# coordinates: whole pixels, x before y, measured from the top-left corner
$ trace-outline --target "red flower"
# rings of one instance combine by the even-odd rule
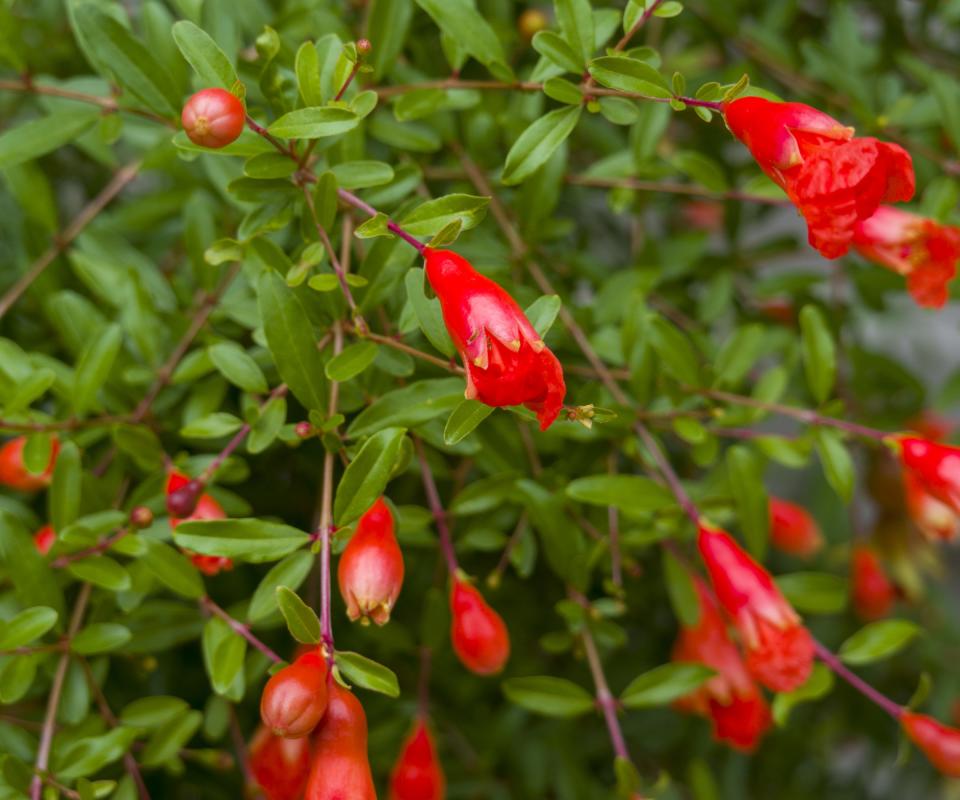
[[[168,512],[172,506],[176,509],[181,506],[192,509],[186,517],[177,517],[171,512],[170,521],[171,527],[176,528],[182,521],[211,520],[224,519],[228,516],[221,505],[208,493],[197,494],[202,491],[202,484],[173,469],[168,475],[166,490]],[[214,576],[224,570],[232,570],[234,563],[230,557],[198,554],[187,551],[183,551],[190,557],[192,562],[200,571],[209,576]]]
[[[870,218],[860,221],[854,231],[853,245],[861,255],[906,277],[909,291],[920,306],[941,308],[946,302],[948,294],[948,283],[955,277],[957,260],[960,256],[960,229],[889,206],[881,206]]]
[[[820,550],[823,544],[823,537],[819,527],[810,513],[798,505],[772,496],[769,501],[771,521],[771,538],[774,545],[783,552],[802,557],[808,557]]]
[[[248,751],[248,766],[250,774],[262,791],[267,800],[301,800],[310,770],[310,744],[308,738],[289,739],[275,735],[260,725],[250,743]]]
[[[455,576],[450,597],[452,619],[451,636],[453,647],[460,661],[469,669],[478,675],[490,675],[500,672],[508,659],[510,651],[509,635],[503,619],[487,603],[479,591],[472,585]]]
[[[729,130],[747,146],[760,166],[785,192],[806,219],[810,244],[828,258],[837,258],[848,251],[857,223],[872,216],[881,203],[909,201],[914,193],[914,172],[909,154],[901,147],[872,138],[855,138],[853,130],[824,113],[805,104],[773,102],[759,97],[744,97],[725,104],[724,113]]]
[[[328,710],[314,736],[314,759],[304,800],[377,800],[367,752],[367,722],[362,706],[354,694],[333,680],[330,685]]]
[[[920,488],[944,504],[955,513],[960,514],[960,448],[939,444],[923,438],[902,434],[888,439],[897,449],[906,474],[913,477]]]
[[[673,661],[700,663],[712,668],[717,674],[694,692],[677,702],[679,709],[711,717],[714,737],[736,749],[752,752],[772,722],[767,704],[756,684],[748,672],[738,648],[730,638],[719,610],[702,581],[695,579],[699,603],[700,617],[694,627],[682,627],[673,650]]]
[[[764,568],[756,562],[725,532],[700,523],[698,545],[720,605],[735,623],[746,652],[746,664],[752,675],[767,688],[780,692],[790,691],[804,684],[811,673],[815,646],[811,636]]]
[[[905,710],[900,718],[902,728],[906,734],[940,772],[951,777],[960,778],[960,731],[942,724],[931,717]]]
[[[918,478],[911,473],[905,473],[904,478],[905,499],[909,515],[922,533],[931,541],[952,541],[960,532],[960,516],[949,506],[943,503],[927,492]]]
[[[306,736],[312,732],[326,712],[328,704],[328,668],[327,661],[320,648],[312,648],[294,661],[271,676],[266,685],[261,696],[260,710],[263,723],[276,735],[288,738],[298,738]]]
[[[16,490],[26,492],[35,491],[47,487],[50,483],[53,471],[60,446],[58,440],[52,439],[51,453],[48,465],[42,473],[33,473],[27,470],[23,460],[23,451],[27,441],[27,437],[21,436],[7,441],[0,449],[0,485],[4,485]]]
[[[896,598],[896,588],[888,577],[878,556],[871,548],[861,545],[854,548],[851,563],[851,590],[854,609],[858,616],[865,621],[878,620],[888,615]]]
[[[404,576],[403,556],[394,533],[394,522],[390,509],[380,497],[360,519],[355,532],[340,558],[338,566],[338,583],[351,620],[361,619],[365,625],[371,620],[380,626],[389,621],[391,612],[401,590]]]
[[[390,800],[443,800],[445,796],[445,777],[438,758],[435,745],[423,719],[418,719],[405,742],[390,778]]]
[[[502,287],[474,270],[468,261],[452,251],[427,248],[425,252],[427,276],[440,301],[447,330],[464,363],[467,375],[466,397],[495,407],[523,405],[536,413],[542,430],[547,429],[556,419],[563,405],[565,386],[561,365],[540,337],[518,305]]]

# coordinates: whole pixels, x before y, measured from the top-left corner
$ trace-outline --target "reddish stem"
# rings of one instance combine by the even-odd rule
[[[283,663],[284,660],[267,645],[254,635],[248,626],[235,619],[227,612],[208,596],[203,596],[199,601],[201,608],[223,620],[235,632],[244,638],[249,644],[262,653],[274,663]]]
[[[898,720],[904,712],[904,708],[871,686],[845,666],[839,657],[815,639],[814,643],[817,657],[825,664],[838,676],[892,717]]]
[[[354,194],[346,190],[338,188],[338,194],[341,199],[348,204],[366,213],[371,217],[375,217],[379,212],[369,204],[362,200]],[[406,231],[398,224],[392,220],[388,219],[387,224],[388,229],[423,254],[426,246]]]
[[[451,578],[455,575],[459,568],[451,536],[447,522],[447,517],[442,505],[431,468],[430,468],[422,442],[418,437],[412,436],[413,443],[420,464],[422,480],[429,505],[438,529],[441,547]]]

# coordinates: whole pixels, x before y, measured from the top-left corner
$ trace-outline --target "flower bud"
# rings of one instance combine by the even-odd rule
[[[356,43],[356,47],[359,54],[364,55],[369,54],[372,50],[372,45],[370,41],[365,38],[360,38]]]
[[[303,795],[310,769],[311,752],[309,738],[289,739],[274,735],[267,728],[260,726],[251,741],[248,750],[248,770],[267,800],[300,800]]]
[[[182,126],[188,137],[195,144],[210,148],[222,148],[236,140],[243,131],[245,123],[245,111],[243,103],[239,98],[224,89],[216,88],[209,88],[200,91],[190,97],[183,108],[181,116]]]
[[[929,716],[904,710],[900,718],[902,728],[906,734],[940,772],[951,777],[960,778],[960,731],[942,724]]]
[[[423,719],[417,719],[405,743],[391,774],[389,800],[442,800],[445,796],[445,777],[437,755],[435,745]]]
[[[48,524],[44,526],[35,532],[33,537],[36,550],[42,555],[46,555],[50,551],[56,540],[56,534],[52,526]]]
[[[262,722],[276,735],[288,738],[306,737],[317,725],[325,713],[328,703],[328,664],[320,649],[316,648],[294,660],[293,664],[283,668],[271,676],[262,693],[260,707]]]
[[[141,529],[149,527],[153,524],[154,516],[152,510],[144,506],[136,506],[131,510],[129,520],[131,525],[136,528]]]
[[[168,476],[166,488],[166,508],[172,519],[172,524],[190,517],[197,508],[204,486],[199,480],[190,478],[176,471],[171,471]]]
[[[296,424],[294,430],[297,437],[303,439],[309,438],[314,434],[315,430],[312,424],[307,421],[301,421]]]
[[[313,739],[314,749],[313,762],[304,800],[377,800],[367,752],[367,722],[362,706],[354,694],[333,680],[330,686],[328,709]]]
[[[549,24],[549,20],[544,12],[537,8],[529,8],[522,13],[518,20],[518,31],[523,39],[530,41],[539,32],[547,28]]]
[[[190,560],[203,574],[212,577],[218,574],[222,571],[227,571],[233,569],[234,563],[231,558],[222,556],[204,555],[194,553],[190,553]]]
[[[803,508],[795,504],[772,496],[769,501],[771,522],[771,541],[782,552],[801,557],[810,557],[822,548],[823,537],[819,527],[813,517]]]
[[[854,548],[851,561],[851,590],[854,610],[863,621],[874,621],[886,617],[890,612],[896,597],[896,589],[888,577],[876,552],[867,546],[861,545]]]
[[[454,577],[450,600],[452,618],[451,637],[453,648],[461,662],[470,670],[479,675],[491,675],[501,671],[509,657],[510,649],[509,633],[503,620],[486,602],[481,594],[475,587],[463,580]]]
[[[54,467],[60,446],[58,439],[52,439],[49,463],[42,473],[32,473],[26,467],[23,460],[23,451],[27,441],[27,437],[21,436],[8,441],[0,449],[0,484],[19,491],[30,492],[44,488],[50,484]]]
[[[360,519],[355,532],[340,558],[338,566],[338,581],[341,594],[346,604],[349,618],[354,621],[360,618],[366,625],[371,620],[380,626],[389,621],[391,612],[402,587],[404,572],[403,556],[394,533],[394,522],[390,510],[381,497]]]

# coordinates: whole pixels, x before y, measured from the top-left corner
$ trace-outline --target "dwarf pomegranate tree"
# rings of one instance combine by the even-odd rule
[[[960,768],[953,644],[959,630],[948,547],[960,530],[960,456],[948,417],[960,396],[949,299],[960,250],[959,117],[954,4],[696,0],[447,0],[46,0],[0,3],[0,709],[0,798],[240,798],[343,800],[933,797]]]

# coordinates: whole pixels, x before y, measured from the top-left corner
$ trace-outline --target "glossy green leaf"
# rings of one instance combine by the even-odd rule
[[[349,345],[340,353],[328,361],[325,368],[325,374],[331,380],[341,382],[349,380],[363,372],[372,364],[380,348],[374,341],[364,341]]]
[[[836,374],[836,357],[835,346],[832,335],[822,314],[815,306],[807,305],[801,311],[799,316],[802,336],[802,356],[808,384],[813,395],[818,402],[823,402],[829,397],[834,385]]]
[[[762,561],[766,552],[769,536],[770,519],[769,500],[763,481],[763,464],[756,454],[748,447],[741,445],[735,445],[727,450],[725,461],[728,483],[736,508],[738,517],[749,551],[754,558]]]
[[[229,381],[245,391],[256,393],[266,393],[269,388],[263,372],[254,360],[244,349],[234,342],[219,342],[207,348],[210,358],[217,370]]]
[[[341,526],[354,520],[367,510],[382,493],[398,462],[406,430],[398,427],[388,427],[370,436],[357,453],[344,472],[338,485],[334,500],[334,520],[336,525]]]
[[[116,650],[124,645],[131,637],[131,631],[126,627],[116,623],[93,623],[82,630],[72,639],[70,645],[72,650],[82,655],[88,655]]]
[[[68,571],[75,577],[110,591],[119,592],[128,590],[131,586],[131,578],[127,570],[111,557],[101,555],[73,561],[68,567]]]
[[[58,619],[58,614],[54,609],[43,606],[36,606],[20,612],[6,622],[0,622],[0,650],[10,650],[28,645],[52,629]]]
[[[122,346],[123,340],[123,333],[120,326],[114,324],[107,327],[99,337],[89,343],[82,353],[76,369],[72,397],[75,414],[81,415],[94,406],[99,392],[104,385]]]
[[[292,590],[286,586],[280,585],[275,588],[276,602],[286,622],[291,635],[298,641],[304,644],[318,644],[321,640],[321,624],[315,612]]]
[[[349,438],[358,438],[387,428],[401,426],[407,428],[415,427],[451,411],[463,399],[464,381],[459,378],[441,378],[418,381],[400,389],[395,389],[381,396],[354,418],[347,431]]]
[[[638,676],[623,690],[620,699],[625,708],[636,709],[667,705],[697,689],[715,674],[714,670],[701,664],[683,663],[673,663],[660,666]]]
[[[647,62],[621,55],[600,57],[590,62],[588,69],[593,78],[601,85],[622,91],[652,97],[667,98],[672,96],[672,90],[663,75]]]
[[[189,599],[198,599],[205,594],[203,582],[196,568],[187,557],[165,543],[155,540],[147,540],[147,551],[140,561],[154,577],[171,590]]]
[[[869,623],[846,640],[841,646],[838,652],[841,659],[846,663],[856,666],[868,664],[891,657],[900,651],[921,633],[921,629],[914,623],[906,620],[890,619]]]
[[[174,531],[174,541],[182,548],[205,555],[221,556],[256,563],[278,560],[309,542],[309,535],[295,528],[282,524],[254,518],[244,519],[185,521],[179,524]]]
[[[400,690],[397,678],[392,670],[358,653],[347,651],[337,651],[335,658],[337,667],[346,679],[355,685],[395,698],[400,696]]]
[[[181,20],[172,26],[172,35],[180,51],[196,72],[202,85],[213,87],[218,86],[230,91],[238,81],[238,76],[229,58],[211,37],[203,30],[188,20]]]
[[[509,678],[502,685],[505,696],[513,703],[533,712],[553,717],[567,718],[579,716],[593,710],[597,704],[593,695],[577,684],[565,679],[547,676]]]
[[[55,465],[48,500],[50,523],[55,531],[62,531],[79,517],[80,509],[83,477],[80,451],[74,442],[66,442],[61,447]]]
[[[512,74],[507,66],[507,59],[499,38],[491,26],[476,8],[472,0],[416,0],[417,5],[427,13],[447,36],[459,43],[467,53],[491,69],[495,76],[501,79],[509,79]]]
[[[478,425],[494,411],[492,407],[475,400],[464,399],[453,410],[447,420],[443,433],[444,443],[448,445],[453,445],[461,441],[474,431]]]
[[[672,494],[663,486],[645,477],[630,475],[611,475],[603,474],[574,479],[568,484],[566,490],[567,496],[574,500],[600,506],[611,506],[628,513],[642,514],[672,507],[675,503]]]
[[[40,157],[73,141],[93,126],[100,116],[96,111],[59,111],[41,118],[12,127],[0,134],[0,168],[7,168]]]
[[[360,119],[354,111],[341,107],[326,106],[301,109],[289,112],[279,118],[269,126],[268,130],[272,135],[284,138],[307,139],[316,139],[340,135],[356,128]]]
[[[511,185],[520,183],[528,178],[547,161],[571,134],[576,127],[581,113],[581,107],[567,107],[550,112],[534,121],[520,136],[512,146],[507,156],[501,180],[504,184]]]
[[[315,561],[315,556],[308,550],[301,549],[291,553],[272,567],[263,578],[251,597],[247,616],[251,624],[266,617],[277,610],[276,589],[282,585],[295,592],[307,577]]]
[[[439,299],[435,298],[427,298],[424,289],[425,273],[423,268],[410,268],[406,275],[404,282],[408,298],[414,311],[421,330],[433,346],[440,352],[449,357],[453,356],[455,350],[444,322]]]

